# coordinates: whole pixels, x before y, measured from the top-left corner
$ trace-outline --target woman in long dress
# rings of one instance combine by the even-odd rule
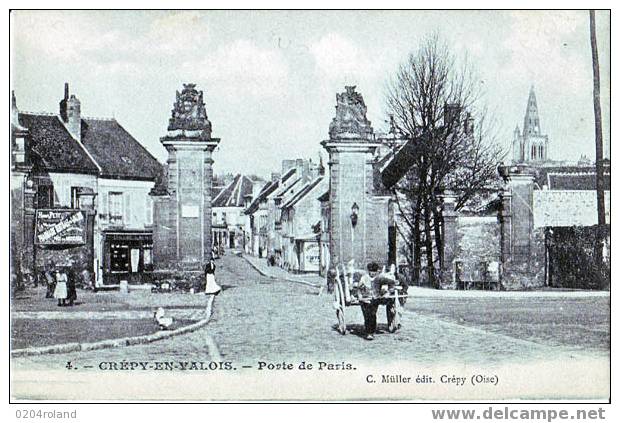
[[[67,274],[63,271],[56,271],[56,284],[54,292],[54,296],[58,301],[58,306],[66,306],[66,300],[68,295],[67,286]]]
[[[210,294],[217,295],[221,291],[221,287],[216,283],[215,278],[215,263],[212,258],[205,267],[205,275],[206,281],[205,294],[210,295]]]

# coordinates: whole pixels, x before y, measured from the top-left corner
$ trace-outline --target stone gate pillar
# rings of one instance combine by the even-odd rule
[[[528,260],[532,250],[532,235],[534,226],[533,215],[533,204],[534,176],[529,169],[521,166],[501,170],[501,172],[507,187],[502,194],[502,209],[500,217],[502,222],[502,256],[517,258],[523,261]]]
[[[534,176],[532,170],[525,166],[515,166],[511,167],[500,167],[499,171],[505,182],[505,187],[501,195],[500,226],[501,236],[502,286],[506,289],[519,289],[544,285],[544,247],[540,238],[534,229],[533,199],[534,191]]]
[[[512,247],[511,249],[512,242],[511,238],[512,218],[511,204],[512,202],[512,195],[509,189],[504,189],[499,193],[500,203],[499,219],[500,227],[500,246],[501,262],[505,263],[509,261],[512,254]]]
[[[443,204],[443,254],[441,274],[441,284],[443,288],[449,287],[456,288],[455,269],[455,260],[458,246],[457,229],[457,220],[458,214],[455,210],[456,200],[456,195],[450,191],[446,191],[442,194]]]
[[[374,197],[373,168],[375,151],[381,144],[376,140],[371,123],[366,116],[366,106],[361,94],[355,91],[355,86],[347,86],[345,92],[337,95],[336,115],[329,127],[329,139],[322,142],[329,155],[329,163],[330,251],[330,262],[334,265],[346,264],[354,259],[356,267],[363,268],[370,261],[387,263],[388,243],[388,201],[378,201]]]
[[[176,100],[169,123],[167,134],[161,138],[161,142],[168,152],[167,171],[166,186],[157,193],[161,198],[154,200],[154,216],[157,220],[154,224],[154,265],[159,268],[180,267],[187,269],[202,266],[211,257],[211,225],[212,152],[221,140],[211,136],[211,123],[207,117],[202,91],[197,91],[194,84],[184,84],[182,92],[176,92]]]

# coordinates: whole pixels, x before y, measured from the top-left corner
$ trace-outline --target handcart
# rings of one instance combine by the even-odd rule
[[[346,335],[346,307],[360,305],[373,302],[387,306],[393,301],[395,309],[395,317],[388,327],[389,332],[393,333],[397,331],[400,326],[402,307],[401,301],[409,296],[403,292],[404,287],[400,285],[394,274],[394,265],[388,272],[384,270],[373,278],[369,277],[365,271],[354,269],[350,266],[347,270],[343,266],[335,268],[336,273],[333,285],[333,293],[334,297],[333,306],[336,311],[338,323],[338,330],[342,335]]]

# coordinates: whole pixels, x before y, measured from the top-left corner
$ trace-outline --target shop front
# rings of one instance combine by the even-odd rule
[[[296,239],[296,250],[298,261],[298,268],[299,272],[304,272],[319,273],[321,260],[319,242],[316,236],[310,235],[302,239]]]
[[[153,269],[152,248],[153,250],[153,239],[151,231],[137,231],[104,231],[102,234],[103,254],[102,261],[103,282],[104,286],[115,286],[120,285],[121,281],[126,281],[130,284],[138,284],[151,282]]]

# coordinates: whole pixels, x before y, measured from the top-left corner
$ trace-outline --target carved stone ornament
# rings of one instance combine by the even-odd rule
[[[174,137],[183,136],[203,140],[207,140],[211,139],[211,123],[208,119],[203,98],[203,92],[196,90],[196,84],[189,83],[183,85],[183,89],[180,93],[176,91],[176,99],[168,127],[168,137]]]
[[[366,116],[367,108],[361,94],[355,91],[355,86],[345,86],[346,91],[337,95],[336,115],[332,121],[329,128],[329,134],[331,139],[360,139],[369,140],[373,139],[373,129],[370,122]]]

